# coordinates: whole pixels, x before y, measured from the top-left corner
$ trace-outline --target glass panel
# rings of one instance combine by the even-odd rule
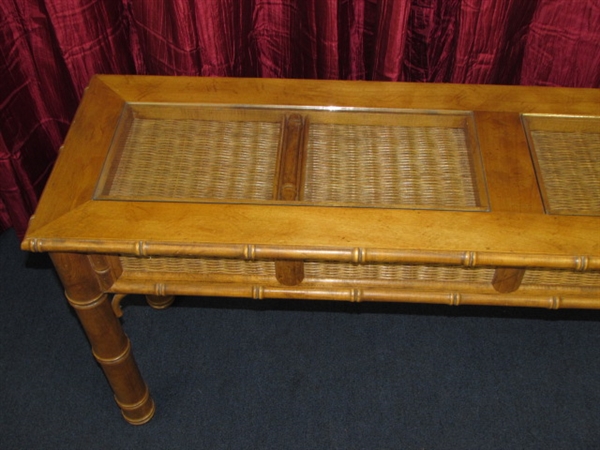
[[[333,203],[426,209],[478,210],[487,208],[487,199],[478,147],[471,115],[458,113],[449,115],[427,114],[386,115],[379,113],[366,114],[338,113],[322,123],[311,121],[309,132],[307,173],[303,199],[313,202]]]
[[[568,215],[600,215],[600,117],[557,116],[553,115],[524,115],[523,119],[542,195],[546,213]]]
[[[267,114],[258,119],[252,111],[231,109],[226,110],[211,108],[133,105],[126,108],[108,158],[97,194],[97,198],[104,199],[139,201],[144,200],[157,201],[242,200],[271,200],[273,184],[280,131],[280,115],[273,117]]]
[[[473,119],[471,113],[340,108],[221,105],[193,105],[132,103],[125,106],[94,197],[101,200],[302,204],[309,205],[482,211],[488,208],[484,176]],[[293,203],[273,200],[282,143],[282,129],[285,117],[291,113],[304,116],[304,145],[306,150],[301,187],[301,200]]]

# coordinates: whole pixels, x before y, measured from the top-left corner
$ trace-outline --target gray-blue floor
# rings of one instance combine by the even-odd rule
[[[125,301],[123,324],[133,343],[135,357],[157,403],[156,417],[144,426],[134,427],[122,421],[105,379],[93,359],[85,337],[62,294],[62,289],[45,257],[32,258],[20,250],[13,230],[0,234],[0,371],[0,449],[479,449],[600,449],[600,313],[585,311],[552,311],[430,306],[271,302],[183,298],[166,311],[151,310],[137,296]]]

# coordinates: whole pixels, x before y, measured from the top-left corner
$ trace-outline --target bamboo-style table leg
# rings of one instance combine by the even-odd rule
[[[120,322],[114,313],[107,296],[101,289],[87,255],[60,253],[52,253],[51,257],[65,289],[65,294],[69,302],[74,308],[91,344],[93,355],[101,366],[114,393],[116,402],[121,409],[125,420],[134,425],[144,424],[152,418],[155,408],[154,403],[144,382],[132,354],[130,341],[123,331]]]

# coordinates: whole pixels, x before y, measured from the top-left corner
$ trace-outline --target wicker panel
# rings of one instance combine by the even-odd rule
[[[268,122],[218,121],[187,119],[161,119],[134,119],[120,156],[107,196],[125,199],[213,199],[236,200],[268,200],[272,198],[273,183],[281,124]]]
[[[304,196],[305,200],[317,202],[338,202],[364,205],[429,207],[436,208],[471,209],[479,205],[464,128],[436,127],[415,127],[382,125],[374,126],[310,123],[306,176]]]
[[[527,269],[523,280],[523,284],[528,285],[553,286],[579,286],[600,288],[600,272],[580,272],[565,270],[553,270],[531,269]]]
[[[305,265],[305,273],[308,278],[328,280],[391,281],[454,282],[485,283],[491,282],[494,273],[494,269],[481,268],[469,269],[456,266],[440,266],[377,264],[357,265],[342,263],[308,262]]]
[[[307,280],[320,281],[395,282],[401,282],[490,284],[494,274],[494,268],[466,268],[458,266],[376,264],[357,265],[345,263],[325,262],[305,262],[305,276]],[[208,275],[221,275],[235,277],[267,277],[275,279],[275,269],[273,261],[251,261],[231,259],[157,257],[151,258],[121,257],[120,261],[125,271],[148,273]],[[526,270],[522,286],[570,287],[577,286],[595,288],[600,288],[600,272],[592,272],[584,273],[566,270],[536,269],[531,268]]]
[[[120,257],[122,268],[127,271],[140,272],[167,273],[173,273],[182,274],[189,273],[202,275],[211,274],[219,274],[235,276],[241,275],[248,276],[271,276],[275,277],[275,272],[274,263],[269,261],[252,261],[228,259],[204,258],[180,258],[158,257],[150,258]]]
[[[531,135],[545,191],[548,211],[555,214],[568,213],[575,213],[587,215],[600,215],[600,133],[541,131],[532,131]]]
[[[485,283],[490,282],[494,273],[493,269],[482,268],[470,269],[453,266],[431,266],[380,264],[356,265],[345,263],[305,262],[305,273],[307,278],[323,280],[356,280],[367,281],[371,280],[386,281],[439,281]],[[270,276],[275,277],[274,265],[273,261],[252,261],[229,259],[203,258],[180,258],[158,257],[151,258],[121,257],[120,259],[123,269],[127,271],[140,272],[191,274],[219,274],[235,276]]]

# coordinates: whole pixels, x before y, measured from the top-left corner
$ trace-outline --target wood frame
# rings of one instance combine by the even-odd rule
[[[22,245],[23,250],[50,253],[71,305],[75,308],[127,422],[141,424],[151,419],[155,407],[131,355],[130,344],[119,325],[119,303],[125,294],[147,294],[149,303],[156,308],[168,307],[175,295],[192,295],[340,300],[345,301],[383,301],[577,308],[600,308],[600,215],[551,214],[545,213],[540,183],[523,123],[523,113],[556,117],[560,128],[561,117],[586,117],[586,126],[600,120],[600,90],[588,89],[307,80],[274,80],[102,75],[93,78],[85,94]],[[297,108],[326,108],[332,112],[358,110],[433,111],[441,115],[455,111],[472,113],[483,170],[480,181],[487,197],[486,211],[311,205],[301,201],[308,124]],[[228,105],[281,108],[284,116],[272,200],[259,202],[116,200],[96,195],[111,146],[124,138],[114,131],[127,124],[128,105],[169,105],[164,114],[175,119],[183,114],[179,105]],[[307,273],[305,263],[318,264],[334,263],[351,267],[447,267],[482,272],[485,281],[445,283],[432,279],[375,280],[366,275],[345,280]],[[187,269],[162,272],[129,269],[123,264],[128,257],[141,259],[235,261],[274,263],[274,276],[267,274],[194,273]],[[572,282],[527,282],[531,269],[552,277],[553,273],[567,273]],[[591,197],[600,196],[600,186],[592,184]]]

